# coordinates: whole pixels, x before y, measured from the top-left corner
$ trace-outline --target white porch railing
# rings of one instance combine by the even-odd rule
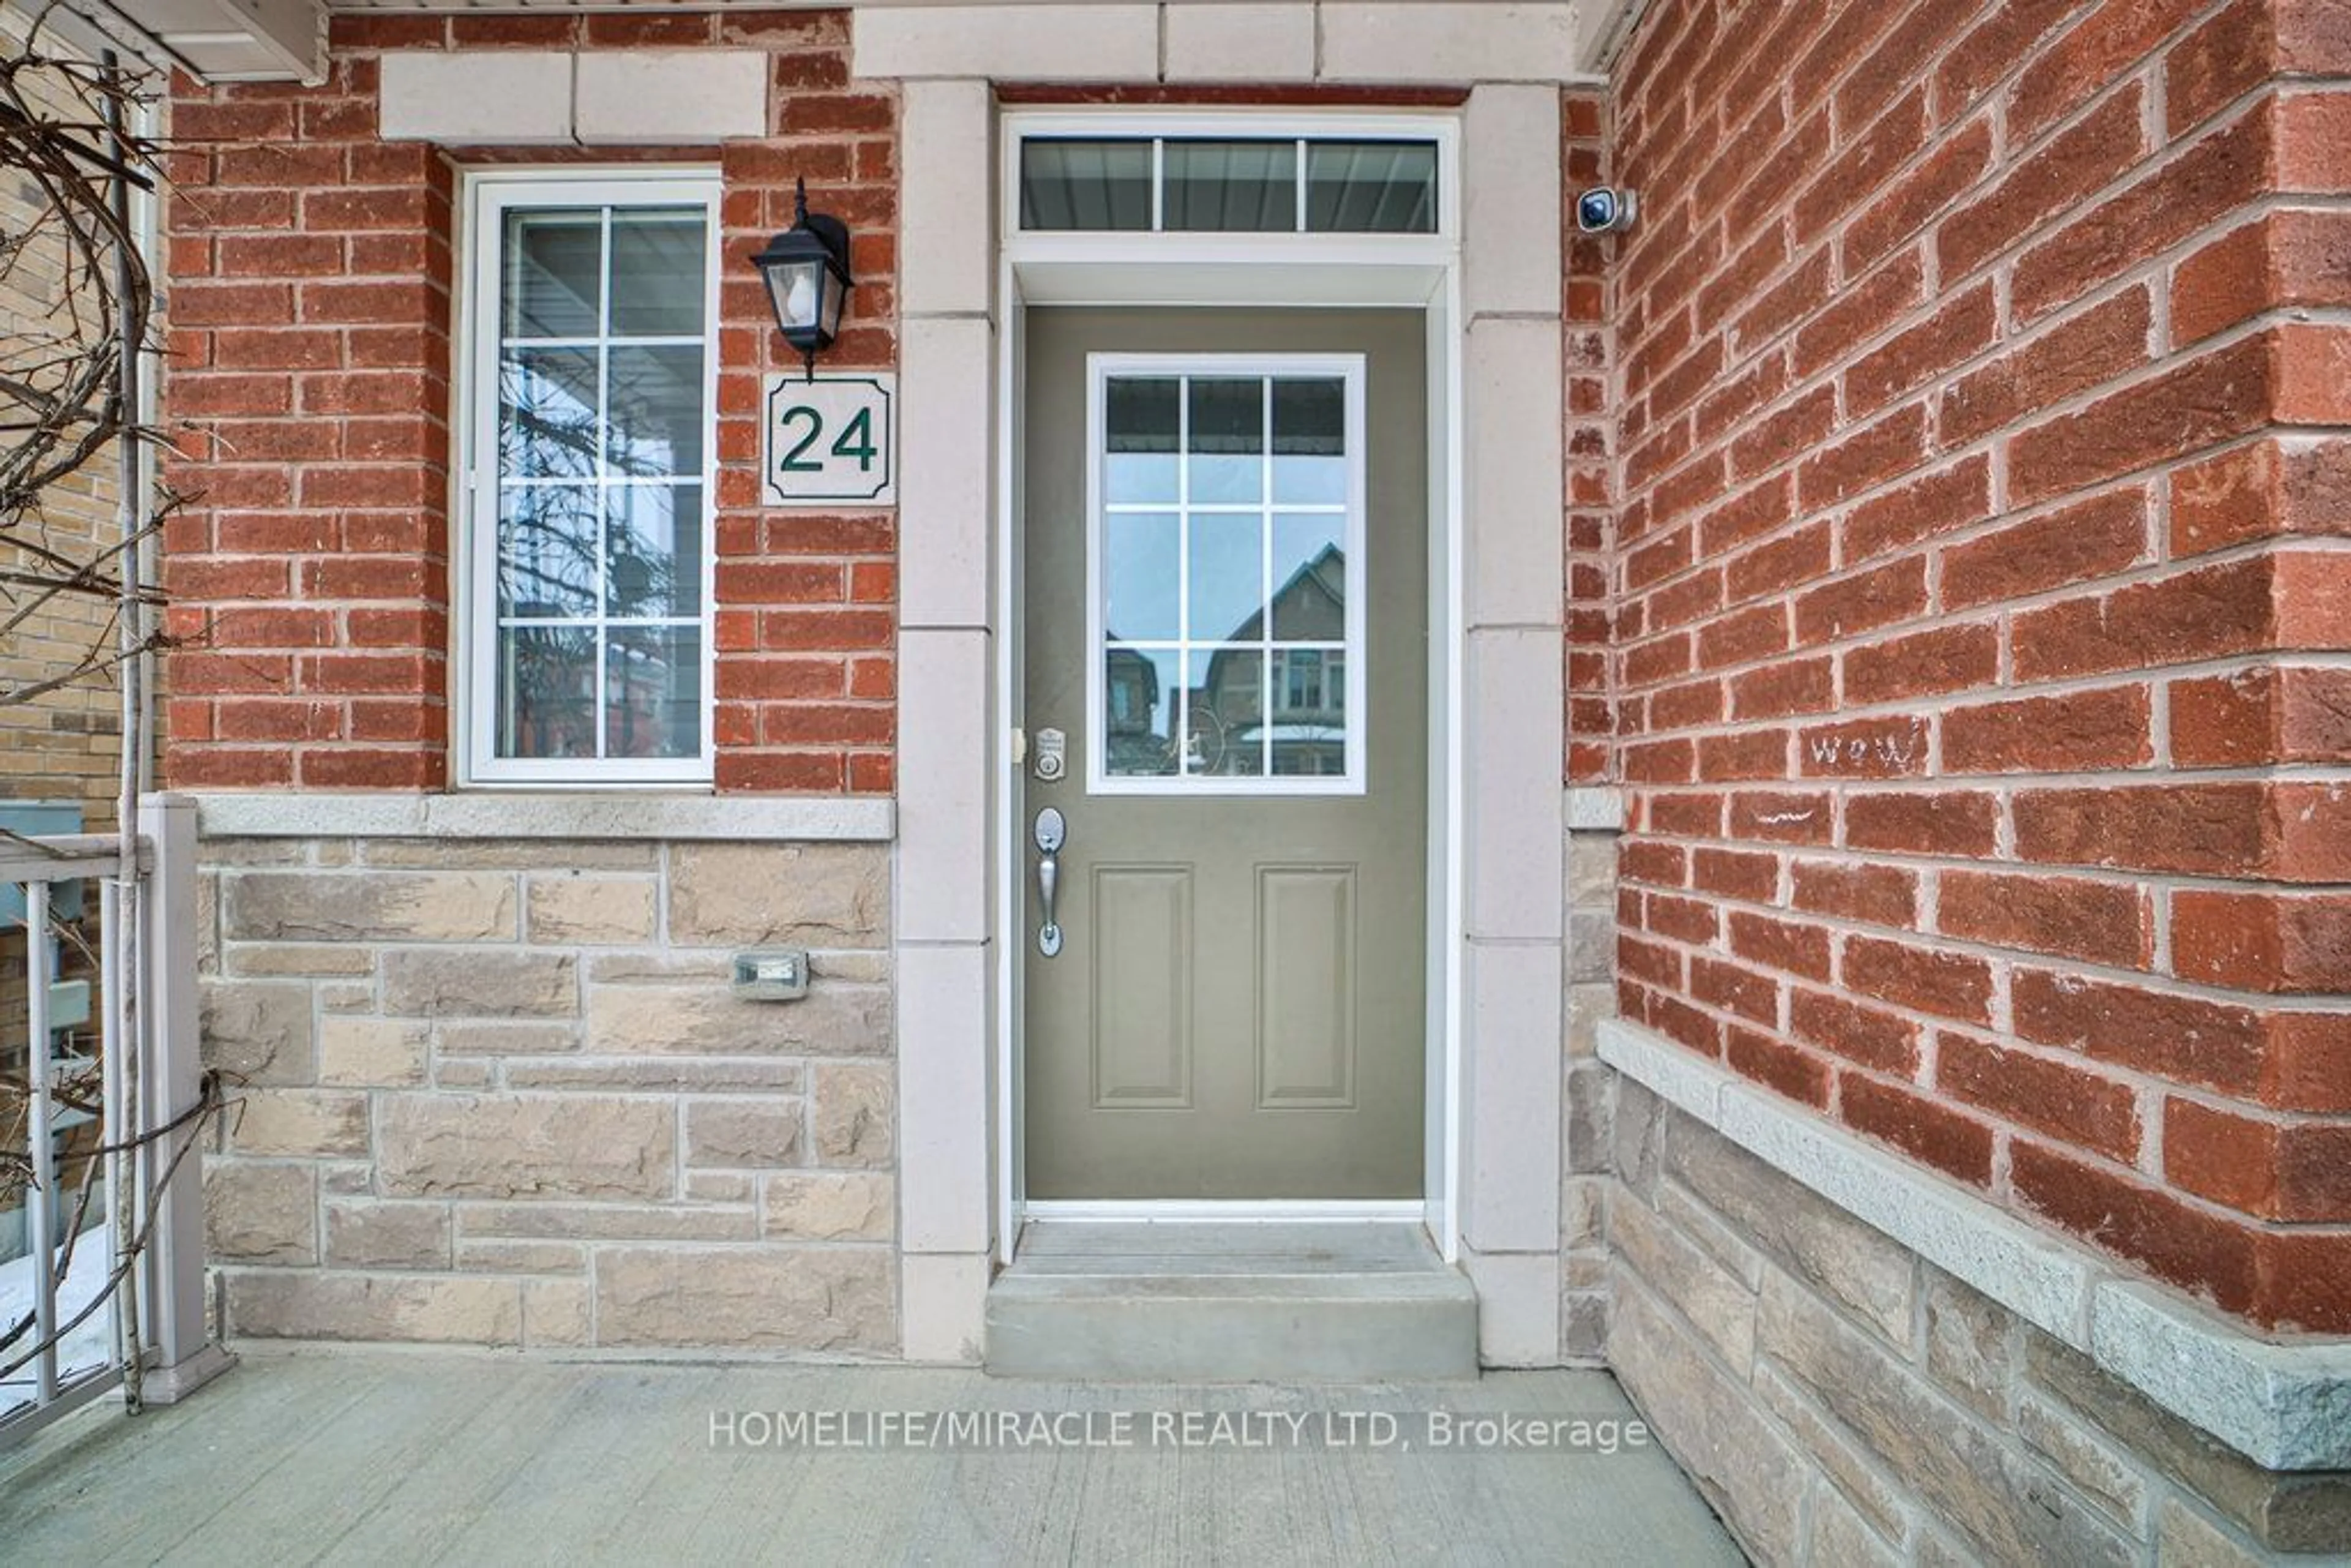
[[[130,1406],[173,1401],[226,1365],[225,1354],[205,1338],[201,1149],[218,1095],[200,1067],[196,988],[195,815],[193,802],[159,795],[141,800],[131,855],[121,836],[78,834],[0,840],[0,884],[22,891],[26,987],[24,1067],[0,1080],[0,1445],[120,1385]],[[98,988],[78,1036],[59,1030],[57,1010],[87,992],[57,987],[59,939],[97,947]],[[60,883],[92,882],[101,890],[96,944],[51,918]]]

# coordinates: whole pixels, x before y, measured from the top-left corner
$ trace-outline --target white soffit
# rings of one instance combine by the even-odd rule
[[[178,67],[209,81],[321,81],[325,77],[328,10],[319,0],[62,0],[50,24],[77,47],[92,52],[112,47],[162,68]],[[21,11],[37,11],[26,0],[8,0]]]

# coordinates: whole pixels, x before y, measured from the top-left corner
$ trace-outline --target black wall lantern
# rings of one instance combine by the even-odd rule
[[[849,264],[850,234],[844,223],[830,215],[808,212],[804,180],[796,183],[794,225],[772,237],[764,250],[750,258],[765,280],[781,335],[803,354],[808,378],[812,380],[814,357],[834,341],[846,293],[853,285]]]

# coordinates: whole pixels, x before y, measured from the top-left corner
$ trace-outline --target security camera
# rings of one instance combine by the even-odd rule
[[[1622,232],[1631,227],[1636,216],[1637,202],[1634,191],[1608,186],[1598,186],[1583,191],[1576,198],[1574,214],[1580,232],[1595,235]]]

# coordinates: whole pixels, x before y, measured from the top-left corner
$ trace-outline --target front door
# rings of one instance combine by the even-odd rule
[[[1428,577],[1425,317],[1401,310],[1156,310],[1035,308],[1028,315],[1024,563],[1026,781],[1025,1152],[1027,1196],[1038,1199],[1411,1199],[1422,1196],[1426,1020]],[[1038,818],[1058,811],[1053,942],[1044,941]]]

